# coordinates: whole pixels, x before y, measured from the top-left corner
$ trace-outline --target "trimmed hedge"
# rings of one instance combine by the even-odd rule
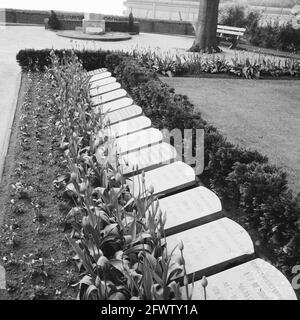
[[[300,195],[294,197],[289,189],[285,173],[280,169],[268,163],[268,159],[256,151],[252,151],[235,146],[227,141],[215,128],[211,126],[201,117],[201,113],[195,111],[187,96],[175,94],[174,90],[160,80],[154,70],[138,63],[136,59],[123,53],[114,53],[107,51],[85,51],[78,54],[85,68],[89,70],[105,67],[109,69],[132,97],[135,102],[142,107],[145,115],[149,117],[155,127],[171,129],[178,128],[182,130],[186,128],[205,128],[205,169],[200,180],[207,182],[212,190],[216,192],[220,198],[233,200],[237,207],[242,208],[244,213],[243,218],[248,226],[257,230],[265,241],[269,243],[277,258],[277,265],[291,277],[291,267],[300,263]],[[40,51],[27,50],[20,52],[17,56],[23,70],[35,70],[33,62],[37,56],[42,58],[36,61],[39,70],[44,70],[43,61],[48,65],[49,61],[45,58],[46,50]]]
[[[16,59],[18,63],[24,72],[33,71],[45,71],[45,68],[51,66],[50,53],[52,49],[35,50],[33,49],[27,49],[17,52]],[[89,71],[97,68],[104,65],[106,57],[110,54],[110,51],[104,51],[82,50],[73,50],[78,57],[81,61],[85,70]],[[54,50],[54,52],[62,61],[64,54],[70,57],[72,50]],[[121,52],[117,54],[120,56],[126,56],[126,54]]]

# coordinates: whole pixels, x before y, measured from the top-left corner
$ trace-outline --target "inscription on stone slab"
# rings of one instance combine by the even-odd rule
[[[91,97],[96,96],[121,88],[121,87],[120,83],[116,82],[114,82],[100,87],[98,87],[92,90],[90,90],[90,95]]]
[[[108,122],[112,125],[119,122],[133,118],[138,117],[136,116],[141,116],[143,111],[142,111],[141,107],[140,107],[136,105],[131,105],[131,106],[120,109],[113,112],[110,112],[105,115],[105,120],[110,121]]]
[[[120,157],[119,161],[122,169],[123,174],[129,174],[138,173],[137,171],[147,171],[154,168],[158,167],[163,164],[171,163],[175,161],[177,156],[176,149],[167,143],[164,142],[159,144],[151,146],[147,148],[142,149],[135,152],[132,152]]]
[[[87,73],[88,76],[92,76],[99,73],[102,73],[107,71],[107,68],[101,68],[93,70],[92,70],[88,72]]]
[[[90,84],[91,83],[95,81],[109,77],[110,77],[113,75],[109,72],[101,72],[103,73],[99,73],[92,76],[89,80]]]
[[[134,133],[115,139],[115,141],[116,147],[120,155],[134,151],[136,151],[142,148],[162,142],[162,134],[159,130],[152,128],[148,128],[150,129],[146,129],[139,132]]]
[[[112,77],[107,77],[109,78],[103,78],[105,79],[95,81],[90,84],[90,93],[93,94],[92,90],[93,91],[94,91],[99,87],[112,83],[116,82],[116,78]]]
[[[113,136],[118,137],[125,135],[151,127],[151,123],[150,119],[144,116],[140,116],[129,120],[120,122],[109,126],[109,130],[112,134]]]
[[[195,280],[197,280],[204,275],[210,275],[222,271],[231,263],[243,263],[246,259],[250,259],[254,253],[254,249],[252,241],[247,231],[235,222],[227,218],[221,218],[221,219],[173,235],[166,238],[167,240],[168,250],[171,251],[181,240],[184,245],[184,256],[186,263],[187,272],[190,274],[195,272]],[[176,250],[177,254],[179,254],[179,250]]]
[[[202,186],[197,187],[159,200],[159,207],[162,212],[166,214],[166,220],[165,229],[167,234],[179,232],[207,222],[215,220],[221,217],[222,206],[220,200],[215,193]]]
[[[286,277],[278,270],[275,267],[261,259],[256,259],[208,277],[208,285],[206,288],[207,300],[297,300],[296,295],[291,285]],[[200,281],[195,281],[192,300],[204,300],[204,295],[203,288]]]
[[[126,96],[127,94],[127,92],[123,89],[119,89],[114,91],[95,96],[96,97],[91,98],[92,104],[95,106],[104,103],[114,100],[116,100]]]
[[[162,194],[162,195],[177,191],[182,189],[186,187],[194,185],[196,183],[194,170],[188,165],[180,161],[176,161],[176,162],[154,169],[145,173],[145,186],[147,190],[151,185],[154,189],[154,195]],[[139,195],[139,187],[141,179],[141,175],[137,175],[130,178],[133,180],[129,184],[130,188],[134,195]]]

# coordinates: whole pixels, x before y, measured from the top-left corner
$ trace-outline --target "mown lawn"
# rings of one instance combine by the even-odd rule
[[[196,108],[202,112],[203,118],[218,128],[232,142],[248,148],[255,149],[268,156],[271,162],[283,168],[287,172],[290,185],[295,192],[300,192],[300,80],[254,80],[209,78],[162,78],[166,83],[175,88],[176,93],[187,95]]]

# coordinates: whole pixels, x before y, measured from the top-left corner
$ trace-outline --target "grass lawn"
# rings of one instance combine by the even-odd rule
[[[283,168],[287,172],[290,185],[295,192],[300,192],[300,101],[300,80],[260,80],[256,81],[239,79],[193,78],[181,78],[162,78],[166,83],[175,88],[176,93],[187,95],[196,108],[202,112],[203,118],[218,128],[232,142],[247,148],[256,149],[269,157],[270,162]]]

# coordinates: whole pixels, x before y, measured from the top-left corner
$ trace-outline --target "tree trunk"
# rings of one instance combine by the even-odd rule
[[[198,18],[195,29],[196,36],[193,44],[189,51],[196,52],[200,52],[213,53],[222,51],[218,48],[216,35],[217,29],[218,15],[219,1],[221,0],[200,0],[199,9],[199,13]]]

